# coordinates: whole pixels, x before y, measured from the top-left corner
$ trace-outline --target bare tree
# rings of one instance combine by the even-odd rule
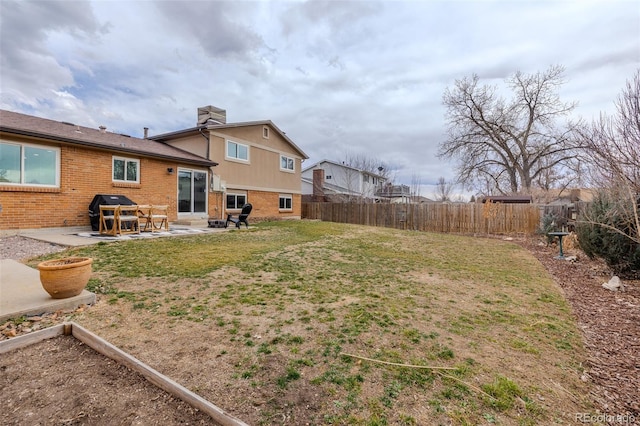
[[[586,143],[586,154],[592,166],[590,170],[594,185],[605,190],[609,199],[615,204],[611,213],[623,218],[626,224],[625,229],[618,229],[603,223],[597,224],[606,227],[615,232],[621,233],[640,245],[640,216],[639,212],[640,194],[640,68],[632,79],[628,82],[615,103],[617,113],[613,116],[601,114],[599,120],[593,122],[591,126],[580,132]]]
[[[453,190],[455,185],[452,183],[447,181],[444,177],[440,177],[436,185],[436,190],[435,199],[436,201],[445,202],[452,201],[451,194]]]
[[[348,193],[346,197],[348,201],[362,201],[374,199],[375,194],[375,189],[380,189],[383,183],[391,183],[392,179],[390,178],[392,171],[380,160],[375,157],[362,154],[347,153],[342,163],[344,167],[343,172],[342,180]]]
[[[513,94],[512,99],[507,101],[500,96],[496,86],[481,85],[477,75],[456,81],[452,89],[447,88],[443,96],[443,102],[446,108],[445,118],[448,124],[448,139],[440,145],[439,157],[458,160],[458,181],[470,187],[480,181],[483,187],[492,187],[498,193],[531,193],[532,186],[541,179],[547,185],[554,184],[553,176],[560,176],[559,172],[549,173],[575,163],[575,139],[571,138],[574,125],[569,122],[560,126],[557,121],[571,112],[575,107],[575,103],[563,103],[556,92],[564,82],[563,77],[564,67],[553,66],[544,72],[529,75],[518,72],[505,81]]]
[[[422,180],[421,176],[417,174],[413,174],[411,178],[410,193],[410,198],[413,203],[418,202],[420,197],[421,197],[421,192]]]
[[[359,154],[351,152],[348,152],[345,156],[344,164],[369,173],[377,175],[390,182],[393,180],[392,177],[393,172],[390,167],[377,157],[364,154]]]
[[[475,190],[477,196],[481,197],[499,194],[501,193],[498,189],[494,179],[490,176],[486,175],[478,175],[473,182],[473,185],[467,185],[471,188]]]
[[[343,195],[344,201],[348,202],[361,201],[366,197],[363,190],[363,185],[361,181],[361,172],[356,168],[343,161],[343,167],[340,171],[340,176],[336,176],[336,180],[346,190],[346,194]]]
[[[538,188],[545,191],[549,191],[553,189],[557,189],[564,190],[571,186],[580,186],[583,182],[583,164],[577,157],[572,159],[567,159],[564,163],[563,167],[544,167],[535,179],[535,183]],[[544,158],[541,163],[546,165],[551,163],[555,160],[552,158]]]

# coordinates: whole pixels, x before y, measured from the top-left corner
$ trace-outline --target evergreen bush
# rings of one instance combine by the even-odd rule
[[[628,236],[635,234],[633,223],[624,212],[629,211],[628,206],[624,206],[624,200],[615,200],[605,194],[600,194],[594,200],[579,216],[576,226],[576,231],[580,248],[591,258],[601,258],[609,265],[618,276],[633,276],[640,273],[640,245]]]

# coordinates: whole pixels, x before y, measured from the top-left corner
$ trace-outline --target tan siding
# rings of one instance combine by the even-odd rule
[[[283,152],[288,152],[292,155],[299,156],[290,144],[276,131],[269,126],[269,138],[263,138],[263,125],[253,125],[255,126],[237,127],[232,127],[219,130],[223,133],[230,138],[236,138],[242,141],[251,141],[252,144],[263,145],[271,149]]]
[[[302,159],[296,149],[277,131],[269,125],[269,139],[263,137],[264,124],[233,127],[216,128],[209,132],[209,159],[219,164],[212,170],[226,183],[227,193],[245,193],[254,207],[251,216],[255,218],[299,218],[301,213],[301,165]],[[192,131],[189,136],[166,141],[171,145],[202,155],[201,135]],[[241,162],[226,159],[226,140],[231,140],[249,146],[249,163]],[[295,159],[295,173],[280,171],[280,157],[281,153]],[[292,194],[293,211],[279,212],[279,194]],[[211,209],[209,216],[215,216],[217,211]]]
[[[206,146],[206,141],[203,136],[200,135],[196,136],[190,136],[172,140],[170,144],[175,147],[194,154],[198,155],[205,158],[207,157]]]
[[[271,128],[269,140],[262,137],[262,126],[251,126],[247,129],[239,128],[224,129],[226,134],[212,133],[211,138],[211,159],[219,163],[215,170],[228,184],[248,189],[253,188],[266,189],[272,191],[287,191],[295,193],[301,193],[301,160],[291,145]],[[226,159],[226,140],[232,140],[249,146],[249,163],[244,163]],[[295,159],[295,173],[280,171],[280,157],[281,153]]]

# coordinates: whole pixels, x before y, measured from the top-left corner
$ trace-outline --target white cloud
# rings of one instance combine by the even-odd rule
[[[0,2],[0,107],[87,125],[105,125],[120,132],[140,136],[145,125],[154,134],[195,126],[197,107],[212,104],[226,109],[229,121],[271,119],[311,157],[310,162],[354,152],[370,153],[398,168],[397,175],[406,184],[417,173],[426,182],[434,183],[439,177],[453,178],[453,164],[444,164],[435,155],[445,132],[442,92],[458,78],[476,73],[485,81],[497,85],[518,69],[526,73],[542,71],[554,64],[566,65],[567,84],[560,91],[564,101],[580,101],[578,112],[588,118],[610,108],[625,82],[640,65],[640,13],[634,1],[388,1],[234,2],[230,1],[58,2],[27,2],[4,0]]]

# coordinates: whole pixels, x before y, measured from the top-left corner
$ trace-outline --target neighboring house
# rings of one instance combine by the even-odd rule
[[[422,196],[418,201],[418,197],[412,196],[409,185],[400,184],[398,185],[387,183],[378,190],[377,195],[382,199],[387,200],[392,203],[421,203],[428,199]]]
[[[226,123],[226,110],[210,106],[198,108],[198,119],[195,127],[150,137],[151,140],[207,158],[218,163],[210,182],[210,190],[223,194],[219,204],[208,211],[208,217],[224,218],[229,213],[236,214],[240,212],[242,205],[248,202],[254,206],[250,217],[261,218],[301,218],[301,162],[309,157],[270,120],[232,123]],[[179,215],[183,211],[179,208]],[[200,211],[194,213],[205,213]]]
[[[567,226],[568,230],[573,231],[575,226],[575,221],[580,213],[586,206],[592,202],[597,191],[593,189],[583,188],[574,188],[572,189],[553,189],[534,195],[541,207],[542,216],[548,215],[552,215],[556,217],[557,224],[561,226]]]
[[[410,199],[412,203],[419,204],[436,203],[438,202],[430,198],[418,195],[413,195]]]
[[[138,204],[160,204],[169,206],[169,221],[177,221],[183,209],[213,211],[223,196],[208,191],[208,182],[216,163],[201,156],[152,140],[136,138],[110,132],[103,127],[97,129],[0,110],[0,231],[46,227],[85,226],[90,224],[88,207],[96,194],[122,194]]]
[[[535,204],[550,204],[555,205],[572,204],[578,202],[589,202],[593,201],[596,190],[587,188],[565,188],[565,189],[537,190],[533,195]]]
[[[366,200],[375,201],[379,190],[386,181],[385,177],[340,163],[328,160],[323,160],[302,170],[302,193],[311,197],[314,193],[314,170],[322,170],[324,176],[320,178],[322,181],[323,197],[332,201],[343,201]],[[316,193],[318,188],[319,182],[316,185]],[[320,176],[316,172],[316,176]]]

